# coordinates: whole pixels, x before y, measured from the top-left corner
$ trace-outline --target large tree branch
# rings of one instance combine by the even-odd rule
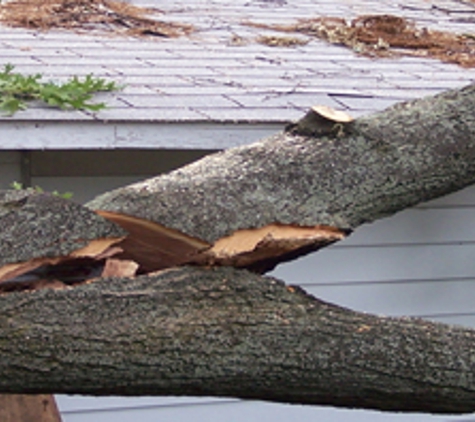
[[[461,90],[451,91],[436,96],[397,105],[377,114],[348,123],[342,123],[314,118],[312,111],[296,125],[291,125],[283,132],[257,143],[210,156],[174,172],[104,194],[88,204],[93,209],[129,215],[157,223],[201,242],[192,247],[189,254],[210,246],[208,253],[192,257],[181,256],[182,261],[221,262],[225,265],[241,266],[265,271],[277,263],[319,248],[340,239],[360,225],[388,215],[420,202],[435,198],[475,182],[475,84]],[[242,246],[241,238],[249,238],[248,229],[268,228],[255,244]],[[314,232],[291,232],[278,236],[272,230],[276,225],[294,228],[316,228]],[[161,254],[153,250],[154,259]],[[281,244],[271,241],[281,239]]]
[[[33,192],[9,193],[1,197],[0,220],[1,233],[0,302],[0,392],[12,393],[163,394],[217,395],[315,404],[435,412],[475,412],[474,331],[411,319],[390,319],[360,314],[318,301],[297,289],[232,266],[262,272],[283,261],[308,252],[343,238],[359,225],[475,182],[475,85],[430,98],[396,106],[373,116],[348,123],[329,120],[312,112],[285,131],[259,143],[217,154],[177,171],[103,195],[89,204],[90,210]],[[19,287],[29,290],[47,286],[61,289],[15,292]],[[128,234],[111,224],[110,220],[122,226]],[[14,247],[23,238],[22,248]]]
[[[235,231],[275,223],[305,226],[324,225],[352,230],[364,222],[372,221],[405,208],[464,187],[475,182],[475,84],[461,90],[449,91],[436,96],[397,105],[377,114],[362,118],[341,126],[337,123],[327,132],[318,136],[300,135],[295,125],[291,125],[287,130],[256,143],[209,156],[174,172],[109,192],[90,202],[90,208],[119,212],[148,219],[211,243]],[[313,123],[317,132],[321,123],[317,120]]]
[[[374,408],[378,409],[441,412],[469,412],[475,410],[475,333],[471,330],[407,318],[383,318],[357,313],[319,301],[295,287],[289,287],[277,280],[234,269],[203,269],[186,267],[132,279],[109,279],[62,291],[43,290],[28,294],[13,294],[1,298],[0,335],[0,392],[116,394],[125,395],[210,395],[272,400],[286,402]]]

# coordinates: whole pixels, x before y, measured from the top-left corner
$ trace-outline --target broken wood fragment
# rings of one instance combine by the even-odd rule
[[[106,278],[107,277],[122,277],[126,278],[135,276],[140,265],[135,262],[130,260],[126,260],[112,259],[111,258],[106,260],[106,263],[100,277]]]
[[[114,223],[126,230],[128,234],[118,245],[124,251],[116,257],[123,259],[129,259],[139,263],[141,272],[145,273],[181,265],[190,261],[193,256],[205,249],[209,248],[209,244],[196,238],[189,236],[174,229],[168,228],[162,225],[148,220],[135,217],[129,215],[98,210],[97,214]]]
[[[336,228],[323,226],[307,227],[301,227],[293,225],[272,224],[261,228],[240,230],[215,242],[212,247],[197,257],[193,262],[210,265],[229,266],[247,269],[262,273],[272,270],[276,265],[292,258],[318,249],[345,238],[347,233]]]
[[[177,231],[147,220],[134,217],[128,215],[98,210],[97,213],[121,226],[129,234],[117,245],[124,251],[116,257],[122,259],[132,259],[139,264],[141,274],[177,266],[188,264],[211,266],[230,266],[249,269],[259,272],[264,272],[274,268],[277,263],[281,262],[298,252],[315,250],[346,237],[347,233],[339,229],[325,226],[301,227],[294,225],[271,224],[260,228],[238,230],[230,235],[219,239],[211,245],[199,239],[193,238]]]
[[[0,267],[0,293],[8,293],[16,291],[31,291],[43,288],[65,288],[103,277],[133,277],[138,273],[142,274],[188,264],[206,266],[231,266],[264,272],[297,255],[309,252],[346,237],[345,231],[328,226],[300,227],[296,225],[271,224],[263,227],[239,230],[210,243],[148,220],[114,212],[84,210],[76,204],[65,207],[62,199],[54,197],[36,197],[32,192],[21,194],[21,199],[4,201],[0,225],[13,214],[21,219],[21,231],[41,230],[44,235],[40,240],[31,236],[24,246],[35,256],[43,243],[51,248],[43,256],[6,264]],[[113,237],[93,239],[87,242],[82,231],[78,244],[85,246],[75,250],[74,237],[78,238],[78,228],[70,229],[57,225],[50,227],[57,219],[53,211],[59,205],[64,220],[74,220],[79,212],[83,213],[81,222],[88,228],[91,223],[102,224],[107,221],[123,229],[118,237],[119,231]],[[37,216],[52,213],[47,219],[34,220],[22,217],[33,205]],[[53,245],[68,242],[72,245],[69,250],[51,249]]]
[[[293,134],[312,137],[333,136],[342,137],[348,128],[350,123],[354,120],[350,115],[343,111],[334,109],[330,107],[321,105],[317,105],[310,108],[310,109],[305,116],[295,123],[289,124],[284,130]]]
[[[5,422],[61,422],[61,417],[54,398],[52,395],[46,395],[42,394],[36,395],[2,394],[0,397],[0,421]]]

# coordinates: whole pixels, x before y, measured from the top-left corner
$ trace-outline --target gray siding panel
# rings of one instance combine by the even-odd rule
[[[446,315],[448,320],[457,316],[457,321],[449,322],[470,326],[473,321],[462,319],[473,315],[473,305],[475,301],[475,279],[467,281],[453,281],[434,283],[427,282],[423,283],[417,282],[357,285],[356,286],[312,287],[305,290],[321,299],[360,311],[389,316],[402,316],[407,315],[424,317],[429,319],[442,318]]]
[[[420,206],[420,208],[437,208],[441,207],[452,208],[463,206],[475,206],[475,186],[472,185],[455,193],[437,199],[426,203]]]
[[[306,285],[307,284],[343,284],[342,288],[346,289],[347,283],[370,282],[382,282],[396,280],[414,280],[449,279],[459,277],[475,277],[475,263],[473,259],[475,248],[474,244],[433,245],[415,246],[411,245],[390,247],[361,247],[351,248],[333,247],[302,259],[278,267],[276,275],[291,283]]]
[[[177,406],[155,406],[138,409],[137,408],[109,410],[94,413],[84,412],[63,412],[63,422],[82,422],[86,421],[103,422],[129,422],[137,420],[141,422],[184,422],[188,421],[197,422],[261,422],[265,421],[280,422],[288,422],[293,420],[331,422],[433,422],[466,421],[468,416],[460,417],[425,415],[411,413],[407,414],[387,413],[368,411],[337,409],[326,407],[302,406],[248,401],[248,402],[237,401],[208,404],[200,404]]]
[[[95,397],[67,395],[62,395],[57,398],[58,403],[64,413],[89,413],[103,411],[129,408],[174,407],[186,407],[198,405],[207,405],[229,403],[234,403],[239,401],[235,399],[203,398],[199,397],[134,397]]]
[[[359,228],[343,242],[338,243],[336,247],[363,246],[399,245],[432,244],[449,244],[457,242],[475,242],[475,225],[473,221],[475,213],[475,207],[464,206],[457,208],[415,208],[401,212],[391,217],[382,219],[370,224],[365,225]]]

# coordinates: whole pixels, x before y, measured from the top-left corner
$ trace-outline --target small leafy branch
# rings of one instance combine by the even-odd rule
[[[13,73],[14,66],[8,63],[0,73],[0,110],[10,115],[27,107],[27,102],[37,100],[42,101],[50,106],[62,109],[71,109],[97,111],[106,107],[105,103],[95,103],[89,102],[94,93],[101,92],[118,90],[120,87],[114,82],[108,82],[103,79],[88,75],[84,78],[79,78],[75,76],[63,84],[56,84],[52,82],[41,82],[42,74],[29,75],[25,75],[18,73]]]
[[[22,183],[14,181],[11,185],[10,185],[12,189],[17,190],[31,189],[33,191],[39,193],[43,193],[44,189],[39,186],[35,186],[30,188],[25,188]],[[61,193],[55,190],[55,191],[51,192],[52,195],[63,198],[64,199],[70,199],[74,196],[72,192],[67,192]]]

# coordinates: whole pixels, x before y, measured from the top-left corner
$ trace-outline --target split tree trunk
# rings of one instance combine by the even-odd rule
[[[131,233],[124,239],[116,239],[121,251],[113,259],[137,261],[140,276],[101,277],[93,282],[61,289],[11,293],[0,296],[0,393],[65,393],[147,395],[208,395],[389,410],[459,413],[475,411],[475,331],[408,318],[383,318],[361,314],[319,301],[298,289],[245,270],[263,272],[277,264],[341,239],[361,224],[475,183],[475,85],[435,97],[400,105],[384,112],[348,123],[330,122],[309,115],[287,130],[259,143],[217,154],[173,173],[108,193],[87,205]],[[6,208],[20,217],[27,201],[6,204]]]
[[[196,261],[267,270],[278,263],[319,248],[340,239],[360,225],[394,213],[403,209],[475,183],[475,84],[464,89],[392,107],[383,112],[345,124],[305,118],[303,124],[291,125],[283,132],[257,143],[212,155],[172,173],[107,193],[88,204],[93,209],[105,211],[108,218],[115,219],[113,213],[124,214],[156,223],[187,237],[181,244],[200,250],[208,244],[211,248],[201,255],[175,257],[177,262]],[[248,229],[261,229],[261,237],[257,236],[254,242],[246,242],[253,234]],[[297,231],[275,236],[276,226]],[[163,253],[159,250],[152,250],[155,259]],[[138,225],[125,224],[127,230]],[[313,233],[299,231],[314,228]],[[124,224],[120,215],[116,222]],[[141,252],[135,259],[144,259]]]

